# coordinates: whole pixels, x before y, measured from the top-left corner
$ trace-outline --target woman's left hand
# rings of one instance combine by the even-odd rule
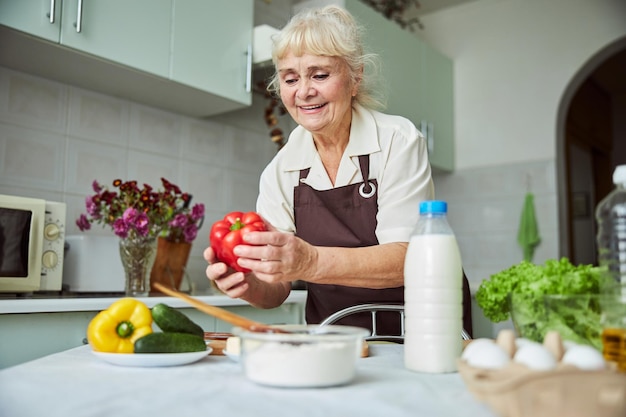
[[[269,283],[288,282],[299,280],[306,280],[313,275],[317,265],[318,253],[315,247],[292,234],[278,231],[268,224],[268,231],[258,232],[248,232],[243,235],[244,244],[234,248],[235,255],[239,257],[239,264],[244,267],[250,269],[258,279]]]

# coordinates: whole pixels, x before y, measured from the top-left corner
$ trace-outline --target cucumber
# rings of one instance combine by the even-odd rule
[[[155,332],[142,337],[134,342],[134,353],[178,353],[206,351],[206,344],[203,338],[187,333],[165,332]]]
[[[204,337],[204,332],[202,328],[190,319],[183,313],[163,303],[158,303],[151,310],[152,316],[154,321],[163,332],[167,332],[186,333],[198,336],[202,338]]]

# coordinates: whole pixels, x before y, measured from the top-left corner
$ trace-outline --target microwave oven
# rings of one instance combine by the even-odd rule
[[[66,203],[48,201],[40,199],[6,195],[0,195],[0,293],[15,293],[45,291],[60,291],[62,287],[64,248]]]

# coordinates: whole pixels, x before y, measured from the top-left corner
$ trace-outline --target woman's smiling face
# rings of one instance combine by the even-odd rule
[[[316,136],[332,138],[347,129],[348,134],[351,121],[352,98],[356,93],[358,86],[352,84],[347,64],[341,58],[305,54],[298,57],[289,52],[278,62],[278,69],[280,84],[280,94],[283,103],[295,122],[302,126]]]

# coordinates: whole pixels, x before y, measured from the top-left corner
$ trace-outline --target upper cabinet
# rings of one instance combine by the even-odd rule
[[[381,57],[381,73],[387,96],[387,113],[401,115],[411,120],[427,139],[430,163],[435,169],[450,171],[454,169],[453,67],[451,60],[407,30],[402,28],[359,0],[345,0],[344,5],[366,28],[366,46]]]
[[[176,81],[239,101],[251,103],[252,38],[253,24],[253,0],[223,1],[189,0],[174,0],[172,44],[171,78]]]
[[[0,24],[16,29],[53,42],[59,42],[61,23],[60,19],[61,7],[61,1],[47,0],[4,0],[0,2]]]
[[[62,0],[62,11],[59,16],[61,25],[60,44],[81,51],[143,71],[162,76],[167,78],[169,71],[171,22],[171,0],[108,0],[104,1],[92,0]]]
[[[0,4],[0,48],[0,65],[93,90],[193,116],[204,117],[249,106],[252,100],[250,84],[253,17],[253,0],[238,0],[235,7],[232,2],[209,2],[201,0],[2,0]]]
[[[67,47],[143,71],[165,77],[169,76],[171,21],[172,0],[109,0],[105,1],[89,0],[8,0],[0,3],[0,23],[13,28]]]
[[[422,133],[427,137],[430,163],[435,167],[448,171],[454,170],[454,101],[453,62],[439,51],[424,43],[421,51],[420,82],[422,93],[420,93],[422,114],[420,126],[428,128]]]

